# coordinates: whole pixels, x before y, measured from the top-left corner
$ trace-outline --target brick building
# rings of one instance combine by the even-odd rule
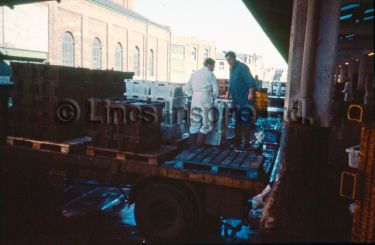
[[[194,38],[178,36],[171,31],[169,27],[156,23],[133,11],[133,0],[61,0],[60,3],[54,1],[42,3],[19,5],[12,9],[5,7],[0,8],[0,59],[3,64],[11,60],[39,62],[49,62],[50,64],[83,67],[95,69],[110,69],[135,72],[135,79],[186,82],[191,72],[202,65],[204,57],[210,57],[215,54],[215,43]],[[195,49],[195,64],[191,58]],[[180,55],[181,50],[184,50],[184,55]]]
[[[172,42],[171,49],[171,80],[178,82],[183,82],[188,80],[192,72],[202,67],[205,59],[209,57],[215,58],[216,54],[216,46],[215,42],[211,41],[204,41],[195,37],[187,37],[178,35],[172,32],[171,41]]]

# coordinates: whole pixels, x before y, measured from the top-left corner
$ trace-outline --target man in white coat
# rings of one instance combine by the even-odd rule
[[[188,96],[192,96],[191,108],[190,113],[190,132],[191,142],[197,146],[201,146],[204,144],[207,134],[212,130],[213,126],[212,117],[211,119],[210,115],[213,111],[213,104],[214,100],[219,94],[217,81],[213,71],[215,67],[215,62],[212,58],[207,58],[204,62],[204,67],[194,72],[191,76],[187,84],[186,89],[186,93]]]

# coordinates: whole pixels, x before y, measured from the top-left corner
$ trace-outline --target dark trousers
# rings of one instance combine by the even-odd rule
[[[240,144],[244,141],[245,144],[249,144],[250,143],[251,133],[253,126],[251,125],[245,125],[238,123],[236,123],[235,128],[235,136],[234,140],[236,144]]]
[[[236,118],[235,129],[235,134],[234,143],[240,145],[238,144],[242,144],[243,139],[245,144],[250,144],[251,132],[254,127],[255,118],[255,114],[253,112],[254,108],[250,105],[246,107],[242,107],[242,109],[235,108],[234,110]]]

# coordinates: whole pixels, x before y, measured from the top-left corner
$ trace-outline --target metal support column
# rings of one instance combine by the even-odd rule
[[[309,0],[308,3],[307,17],[306,30],[304,44],[302,67],[300,87],[299,95],[298,114],[302,118],[303,122],[306,118],[311,116],[311,110],[310,106],[312,103],[311,93],[313,89],[311,85],[313,79],[312,75],[314,71],[315,52],[316,46],[315,44],[318,19],[318,7],[319,1],[313,0]]]
[[[359,66],[358,83],[357,90],[362,91],[365,89],[365,77],[366,73],[367,59],[367,55],[363,55],[360,57]]]
[[[303,54],[305,37],[306,21],[307,10],[308,2],[304,0],[295,0],[293,4],[293,12],[290,37],[289,53],[288,68],[288,78],[287,78],[284,114],[284,121],[289,121],[293,117],[292,113],[296,113],[293,110],[294,105],[298,103],[299,94],[301,77],[302,65]]]

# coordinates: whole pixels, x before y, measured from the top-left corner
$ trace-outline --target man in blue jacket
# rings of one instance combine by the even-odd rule
[[[247,65],[241,62],[236,59],[236,54],[232,51],[228,51],[225,55],[226,60],[230,66],[230,70],[229,89],[226,97],[228,100],[231,96],[233,102],[234,110],[236,114],[235,137],[234,142],[237,147],[241,146],[242,140],[244,138],[244,143],[241,147],[246,148],[250,146],[250,139],[251,129],[254,124],[256,118],[254,105],[255,97],[255,82],[253,77]]]

